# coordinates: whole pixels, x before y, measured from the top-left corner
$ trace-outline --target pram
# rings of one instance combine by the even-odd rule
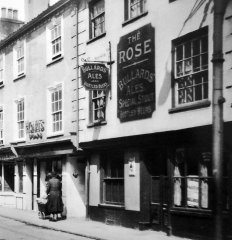
[[[38,215],[40,219],[45,219],[47,215],[48,216],[49,214],[47,208],[47,199],[45,198],[38,198],[36,199],[38,206]]]

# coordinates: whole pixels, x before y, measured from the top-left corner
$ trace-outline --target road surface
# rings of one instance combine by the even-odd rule
[[[40,227],[33,226],[13,220],[1,217],[0,218],[0,240],[54,240],[52,239],[59,240],[89,240],[89,238],[82,237],[70,234],[52,230],[40,228]]]

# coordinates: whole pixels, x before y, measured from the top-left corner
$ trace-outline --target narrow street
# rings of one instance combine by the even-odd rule
[[[6,218],[0,217],[0,240],[33,240],[31,239],[38,240],[49,240],[53,239],[60,240],[88,240],[89,238],[82,237],[57,231],[50,230],[28,225],[17,221],[8,219]]]

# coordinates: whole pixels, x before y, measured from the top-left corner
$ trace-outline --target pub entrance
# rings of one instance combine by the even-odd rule
[[[167,157],[166,148],[162,147],[154,149],[151,148],[146,150],[145,155],[145,165],[147,169],[149,185],[148,183],[149,189],[147,189],[149,198],[148,197],[149,204],[148,202],[149,210],[149,224],[152,229],[156,230],[167,231],[168,223],[168,199],[169,187],[168,180],[167,161]]]

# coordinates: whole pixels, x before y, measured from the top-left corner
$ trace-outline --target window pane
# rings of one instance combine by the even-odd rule
[[[187,42],[184,46],[185,47],[184,49],[185,53],[184,51],[184,57],[187,58],[191,56],[191,42]]]
[[[198,40],[194,40],[193,43],[193,55],[199,55],[200,53],[200,39],[196,39]]]
[[[176,50],[176,60],[178,61],[183,59],[183,45],[181,45],[177,47]]]

